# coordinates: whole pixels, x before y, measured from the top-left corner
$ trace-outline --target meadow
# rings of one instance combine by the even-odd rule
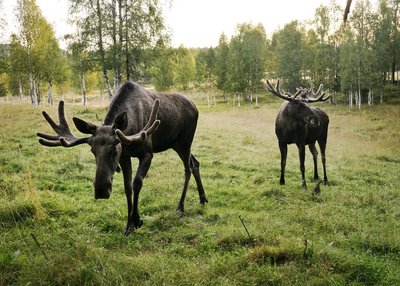
[[[175,212],[183,183],[183,167],[177,155],[172,151],[156,154],[141,193],[139,208],[145,224],[127,237],[123,236],[127,209],[121,173],[115,176],[111,199],[95,201],[93,196],[94,158],[87,145],[70,148],[46,148],[37,142],[36,132],[51,132],[41,113],[43,109],[56,116],[57,106],[46,106],[33,110],[28,103],[0,103],[0,285],[400,285],[400,105],[363,106],[360,110],[342,105],[320,104],[330,117],[327,153],[327,167],[330,186],[321,186],[321,194],[312,195],[312,158],[307,149],[306,160],[307,191],[301,187],[297,148],[289,146],[285,186],[279,185],[280,156],[274,131],[274,120],[281,102],[272,100],[257,107],[245,105],[239,108],[220,103],[211,108],[199,101],[200,118],[192,150],[201,164],[201,173],[209,203],[204,206],[200,205],[194,179],[190,181],[184,214]],[[73,115],[98,124],[106,112],[106,106],[84,108],[76,103],[66,102],[66,115],[71,125]]]

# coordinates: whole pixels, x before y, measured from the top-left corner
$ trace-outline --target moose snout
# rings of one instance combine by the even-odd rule
[[[95,199],[109,199],[111,194],[112,188],[112,178],[109,179],[103,180],[100,182],[97,181],[97,179],[94,183],[94,193]]]

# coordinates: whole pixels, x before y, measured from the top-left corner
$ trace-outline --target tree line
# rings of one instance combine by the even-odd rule
[[[359,106],[364,102],[372,105],[376,99],[382,103],[386,91],[394,88],[399,82],[398,73],[400,57],[400,41],[398,16],[400,0],[379,0],[374,8],[368,0],[359,0],[354,3],[348,22],[343,23],[343,9],[333,0],[326,6],[322,5],[316,9],[314,19],[305,22],[291,21],[268,37],[262,24],[255,25],[247,23],[238,24],[234,35],[229,38],[222,33],[216,47],[189,49],[183,46],[172,48],[163,16],[164,3],[157,0],[70,0],[70,19],[76,27],[76,32],[65,37],[68,45],[64,50],[60,49],[52,27],[46,20],[34,0],[18,0],[16,14],[20,27],[19,32],[10,37],[9,43],[0,46],[0,96],[9,93],[22,97],[28,94],[34,108],[45,99],[52,105],[53,84],[67,90],[79,91],[85,105],[87,90],[104,90],[107,97],[112,98],[121,83],[130,80],[153,84],[157,90],[179,90],[200,89],[209,92],[219,90],[228,98],[233,95],[240,101],[245,99],[258,105],[260,93],[264,93],[263,78],[280,78],[284,89],[295,92],[296,87],[322,83],[332,95],[332,102],[342,101]]]

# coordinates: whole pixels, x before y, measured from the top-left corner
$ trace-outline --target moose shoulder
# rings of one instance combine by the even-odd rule
[[[305,146],[308,145],[313,156],[314,168],[314,179],[318,180],[317,158],[318,152],[314,143],[318,142],[320,148],[324,174],[324,183],[328,184],[326,172],[326,162],[325,153],[327,141],[329,118],[327,114],[322,109],[310,107],[309,103],[327,100],[330,96],[326,96],[322,91],[322,84],[315,94],[312,88],[308,89],[302,88],[298,88],[296,94],[284,93],[281,92],[279,86],[279,79],[275,87],[267,80],[266,87],[271,93],[285,100],[278,113],[275,123],[275,132],[277,136],[281,155],[281,169],[280,184],[285,184],[285,170],[287,154],[287,145],[295,143],[299,151],[300,169],[302,177],[302,183],[303,187],[307,187],[305,177]]]
[[[207,202],[200,175],[199,163],[191,153],[191,146],[197,125],[198,111],[194,104],[182,95],[174,94],[167,94],[149,91],[135,83],[127,82],[121,88],[110,104],[103,125],[97,126],[78,118],[73,118],[75,125],[80,132],[91,135],[90,137],[78,138],[73,135],[70,130],[64,114],[64,104],[61,100],[58,109],[60,124],[56,124],[47,113],[42,113],[57,135],[38,133],[40,144],[51,147],[56,146],[70,147],[85,143],[89,144],[96,160],[96,172],[94,182],[94,195],[96,199],[109,199],[112,189],[113,175],[120,167],[123,173],[125,190],[128,207],[128,216],[125,234],[127,235],[135,228],[139,228],[143,223],[140,217],[138,207],[139,194],[145,177],[149,169],[154,153],[161,152],[171,148],[176,151],[183,163],[184,167],[185,179],[181,196],[177,210],[183,212],[185,198],[191,173],[195,176],[201,205]],[[139,158],[139,162],[135,177],[132,176],[131,157]]]

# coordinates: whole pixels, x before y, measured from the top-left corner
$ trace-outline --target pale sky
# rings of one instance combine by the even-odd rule
[[[172,5],[164,8],[164,16],[168,27],[172,35],[172,44],[175,48],[182,44],[186,47],[213,47],[217,46],[220,35],[224,32],[229,38],[234,34],[237,24],[244,23],[250,23],[255,24],[262,23],[269,37],[276,30],[281,28],[292,20],[312,20],[316,9],[322,4],[329,5],[330,0],[278,0],[274,1],[266,0],[172,0]],[[58,39],[63,39],[64,34],[74,31],[67,23],[68,13],[68,0],[36,0],[44,16],[54,28]],[[8,24],[4,30],[0,32],[0,41],[4,43],[4,37],[9,37],[11,31],[16,32],[15,27],[15,20],[12,16],[16,1],[14,0],[0,0],[3,4],[0,8],[0,14],[7,15]],[[347,0],[335,0],[343,9]],[[378,0],[372,0],[373,4]]]

